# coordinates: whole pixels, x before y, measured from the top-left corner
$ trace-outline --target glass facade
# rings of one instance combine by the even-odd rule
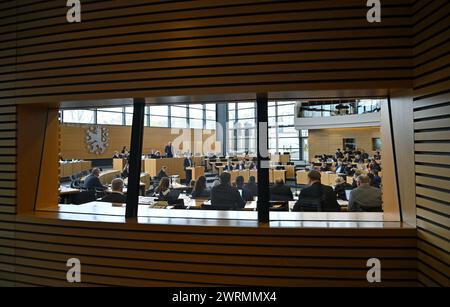
[[[196,104],[194,105],[175,105],[171,106],[163,105],[158,105],[146,106],[145,111],[145,126],[150,127],[181,128],[209,129],[216,130],[216,108],[215,104]],[[97,108],[82,110],[63,110],[61,114],[61,122],[66,123],[92,124],[107,125],[124,125],[131,126],[133,117],[133,107]]]
[[[299,134],[295,127],[295,113],[296,101],[270,101],[268,106],[269,132],[269,152],[276,153],[291,152],[291,160],[298,160],[302,159]],[[228,103],[228,150],[230,154],[241,154],[248,150],[250,154],[256,154],[256,103],[252,102],[238,103]]]

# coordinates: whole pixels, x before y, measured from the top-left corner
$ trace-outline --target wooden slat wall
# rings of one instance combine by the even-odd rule
[[[416,233],[414,228],[398,229],[310,229],[302,228],[283,229],[232,227],[206,227],[121,224],[93,222],[73,222],[41,217],[19,216],[15,223],[14,239],[6,221],[0,224],[1,231],[6,234],[0,238],[0,246],[7,249],[15,248],[15,258],[5,253],[0,253],[0,279],[27,285],[70,286],[66,281],[67,259],[74,257],[79,258],[82,264],[82,286],[302,286],[415,286],[417,277],[416,270]],[[372,257],[378,257],[382,263],[382,284],[369,284],[366,279],[367,260]]]
[[[82,23],[70,24],[65,21],[67,9],[63,2],[22,0],[17,1],[0,1],[0,35],[2,39],[0,50],[0,102],[12,99],[17,103],[43,102],[123,97],[157,97],[178,95],[316,89],[346,89],[399,88],[410,87],[412,79],[410,0],[393,0],[383,3],[383,22],[371,24],[366,21],[366,2],[359,0],[335,1],[226,0],[168,1],[144,0],[110,1],[82,0]]]
[[[419,279],[422,284],[429,286],[450,286],[450,246],[449,242],[450,234],[450,91],[450,3],[446,0],[435,0],[431,1],[417,1],[414,5],[414,66],[415,70],[414,89],[414,114],[416,177],[416,194],[418,239]]]
[[[365,0],[336,1],[214,0],[180,1],[135,0],[119,1],[83,0],[83,23],[66,24],[64,1],[0,1],[0,117],[13,104],[39,102],[49,103],[64,100],[101,99],[268,91],[389,88],[410,88],[412,84],[412,53],[411,0],[393,0],[383,4],[383,23],[367,24]],[[14,188],[0,188],[0,219],[0,285],[65,285],[65,260],[78,255],[84,264],[84,285],[306,285],[367,286],[365,261],[372,257],[380,257],[383,265],[383,285],[416,285],[416,229],[295,229],[187,227],[100,223],[61,220],[39,216],[15,215]],[[416,107],[429,103],[444,106],[448,101],[448,67],[439,67],[437,58],[448,59],[448,21],[442,1],[417,1],[415,8]],[[448,271],[448,229],[445,223],[448,193],[431,187],[436,183],[426,179],[426,185],[417,188],[418,192],[431,197],[422,201],[423,213],[419,212],[420,277],[423,284],[446,284],[443,278]],[[449,164],[446,136],[432,129],[436,143],[416,144],[425,154],[418,153],[416,161],[428,161],[422,166],[435,167],[438,181]],[[0,158],[15,169],[15,145],[6,145]],[[441,125],[447,123],[446,118],[436,118],[416,125]],[[7,171],[0,174],[14,181],[14,172]],[[0,136],[9,134],[14,140],[15,131],[0,131]],[[430,12],[435,18],[436,24],[428,22]],[[0,130],[12,125],[0,123]],[[442,154],[434,154],[436,147]]]
[[[16,116],[16,107],[12,105],[2,105],[0,108],[0,213],[11,214],[16,214],[16,160],[16,127],[17,123]]]

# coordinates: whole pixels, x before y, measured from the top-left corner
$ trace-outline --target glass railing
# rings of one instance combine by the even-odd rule
[[[362,100],[334,101],[314,101],[298,102],[296,107],[297,111],[297,117],[303,118],[322,117],[342,116],[349,115],[367,114],[372,113],[376,113],[381,111],[381,99],[366,99]]]

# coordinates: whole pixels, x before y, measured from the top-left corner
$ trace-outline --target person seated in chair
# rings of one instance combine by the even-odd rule
[[[374,170],[378,172],[381,171],[381,167],[380,164],[377,163],[375,159],[374,159],[372,160],[371,160],[367,167],[370,171]]]
[[[294,211],[301,211],[302,204],[308,200],[313,200],[321,203],[321,211],[326,212],[340,212],[340,207],[337,202],[336,195],[331,186],[321,185],[321,175],[319,172],[312,170],[307,174],[308,180],[308,187],[302,189],[299,195],[299,199],[294,207]]]
[[[351,169],[346,166],[342,161],[343,160],[338,160],[336,168],[336,174],[339,174],[350,175],[351,171]]]
[[[373,157],[374,160],[381,160],[381,155],[379,151],[376,151],[376,153]]]
[[[330,169],[328,165],[327,165],[324,161],[320,167],[320,171],[322,172],[326,172],[331,170]]]
[[[158,197],[159,200],[167,200],[169,199],[171,190],[170,189],[170,179],[167,177],[163,177],[160,181],[160,182],[158,186],[155,190],[154,192],[156,197]]]
[[[193,199],[200,198],[209,198],[210,194],[210,191],[211,190],[207,189],[206,181],[206,177],[204,176],[200,176],[197,180],[195,184],[195,186],[192,191],[191,196]]]
[[[107,187],[103,185],[102,184],[99,179],[100,173],[100,169],[98,168],[93,168],[90,175],[85,178],[84,183],[84,187],[86,190],[93,191],[98,190],[103,191],[107,189]]]
[[[337,160],[344,158],[344,154],[342,152],[340,148],[338,148],[335,154],[336,161]]]
[[[239,190],[244,201],[252,201],[253,199],[252,193],[244,187],[244,177],[242,176],[237,176],[236,179],[235,184],[236,182],[236,188]]]
[[[211,209],[215,209],[214,208],[230,210],[244,208],[246,203],[242,198],[237,188],[231,186],[230,179],[231,181],[231,174],[225,172],[220,175],[220,183],[212,188],[211,193]]]
[[[119,203],[126,203],[126,197],[123,192],[124,185],[124,181],[120,178],[117,178],[112,181],[111,186],[112,192],[108,194],[101,199],[102,202]]]
[[[349,199],[348,208],[348,212],[362,212],[366,211],[371,212],[382,212],[382,199],[381,190],[377,188],[370,186],[370,178],[366,175],[359,175],[356,180],[357,184],[357,188],[351,191]]]
[[[167,172],[167,168],[166,166],[162,166],[161,170],[159,172],[156,177],[159,179],[161,179],[165,177],[168,177]]]
[[[224,168],[224,171],[232,171],[234,168],[231,162],[229,161],[228,161]]]
[[[346,193],[345,191],[348,189],[351,189],[351,185],[347,184],[343,177],[340,176],[336,178],[335,183],[334,192],[336,193],[336,197],[339,199],[343,200],[347,200]]]
[[[186,193],[189,194],[191,194],[194,189],[196,184],[196,180],[191,180],[189,183],[189,185],[187,189],[186,188]]]
[[[275,201],[286,201],[293,200],[293,195],[290,187],[286,185],[285,184],[283,179],[277,179],[272,187],[270,187],[270,200]]]
[[[244,187],[245,188],[250,192],[253,199],[255,196],[258,196],[258,185],[256,184],[256,180],[255,176],[250,176],[248,182]]]
[[[381,178],[379,175],[378,171],[374,170],[370,170],[372,171],[368,174],[372,174],[371,182],[371,186],[378,188],[382,187],[381,186],[382,179]]]
[[[237,165],[236,168],[236,169],[240,171],[245,170],[245,162],[242,160],[240,160]]]

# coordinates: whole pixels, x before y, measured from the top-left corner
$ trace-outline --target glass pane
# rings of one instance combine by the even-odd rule
[[[203,119],[204,115],[203,117],[204,113],[203,115],[203,110],[201,109],[190,108],[189,112],[189,116],[190,118]]]
[[[276,128],[269,128],[269,138],[275,138],[276,136]]]
[[[194,109],[199,109],[203,110],[203,105],[201,104],[193,104],[188,106],[191,108]]]
[[[210,120],[214,120],[215,122],[216,118],[216,112],[214,111],[206,111],[206,119]]]
[[[295,120],[293,115],[289,116],[278,116],[277,119],[277,124],[280,126],[294,126],[294,120]]]
[[[268,114],[269,118],[271,116],[276,116],[275,107],[269,107],[268,110]]]
[[[97,124],[119,125],[123,125],[123,113],[109,112],[97,111]]]
[[[126,107],[125,110],[126,113],[133,113],[134,111],[134,107]],[[148,107],[145,107],[145,113],[148,113]]]
[[[187,119],[186,118],[182,118],[172,117],[171,120],[171,127],[176,128],[188,128],[187,121]]]
[[[238,109],[249,108],[255,108],[256,106],[254,102],[249,102],[247,103],[238,103]]]
[[[282,151],[290,151],[290,149],[295,148],[299,148],[299,139],[297,138],[279,138],[278,145],[279,150]]]
[[[205,105],[206,109],[207,110],[216,111],[216,105],[214,104],[207,104]]]
[[[243,120],[238,120],[236,124],[235,123],[235,127],[240,128],[244,128],[255,127],[256,125],[256,120],[254,119],[245,119]]]
[[[202,129],[203,129],[203,120],[199,119],[190,119],[189,126],[189,128]]]
[[[214,130],[216,129],[216,122],[214,121],[208,121],[207,119],[206,124],[206,125],[205,129],[209,129]]]
[[[63,111],[63,121],[67,123],[81,123],[94,124],[95,122],[95,112],[91,110],[65,110],[67,111]]]
[[[164,116],[168,116],[168,106],[150,106],[150,114],[153,115]]]
[[[157,116],[151,115],[150,118],[150,126],[155,127],[168,127],[168,117],[166,116]]]
[[[278,127],[279,137],[298,137],[298,130],[293,127],[280,127],[279,129]]]
[[[101,111],[116,112],[123,112],[123,108],[121,107],[117,108],[101,108],[97,109],[97,111]]]
[[[238,118],[254,118],[255,116],[255,109],[239,109],[238,112]]]
[[[187,117],[187,108],[183,107],[173,106],[171,106],[171,116],[182,117]]]
[[[269,122],[268,121],[269,126],[273,127],[271,126],[276,126],[277,124],[277,122],[276,117],[270,117],[268,118]]]
[[[269,147],[275,149],[276,149],[276,139],[274,138],[269,138]]]
[[[132,124],[133,118],[133,114],[131,114],[127,113],[126,115],[125,113],[125,123],[127,126],[131,126]]]
[[[289,115],[293,116],[295,112],[294,113],[295,105],[291,104],[291,105],[278,106],[278,115],[280,116],[285,115]]]
[[[230,121],[234,121],[236,119],[235,116],[235,111],[233,110],[234,111],[229,111],[229,115],[228,113],[229,119]]]

